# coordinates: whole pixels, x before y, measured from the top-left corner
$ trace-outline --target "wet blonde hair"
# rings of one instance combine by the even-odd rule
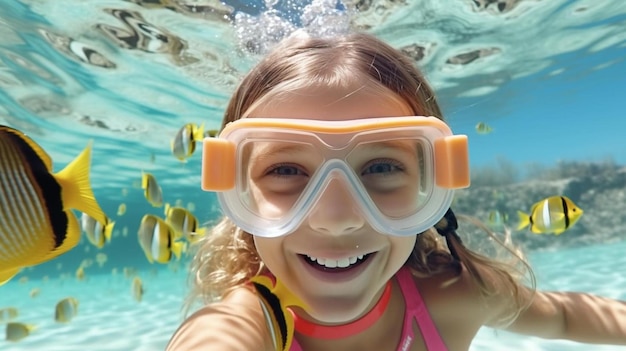
[[[388,96],[408,106],[414,115],[443,117],[433,91],[413,63],[399,51],[369,34],[356,33],[350,35],[323,39],[304,36],[294,36],[284,40],[246,75],[234,93],[225,112],[222,128],[228,123],[244,117],[252,111],[277,101],[290,92],[307,88],[341,88],[357,86],[365,86],[370,91]],[[434,230],[429,230],[417,236],[415,247],[405,265],[411,268],[416,276],[426,277],[445,272],[459,272],[462,264],[476,283],[484,297],[500,294],[510,294],[513,308],[507,319],[512,320],[527,304],[520,291],[520,279],[530,271],[519,251],[509,245],[505,245],[485,227],[474,221],[512,255],[513,262],[495,260],[467,249],[458,238],[452,238],[447,245]],[[192,262],[193,286],[189,302],[201,298],[205,304],[218,300],[231,290],[243,285],[251,278],[266,269],[257,252],[251,235],[242,231],[227,218],[223,219],[212,227],[198,247]],[[459,260],[452,257],[450,248],[457,252]]]

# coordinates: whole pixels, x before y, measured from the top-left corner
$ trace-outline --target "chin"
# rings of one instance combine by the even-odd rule
[[[310,303],[306,314],[319,323],[328,324],[342,324],[354,321],[368,312],[368,308],[371,303],[358,301],[357,299],[339,298],[328,298],[324,299],[319,299],[314,303]]]

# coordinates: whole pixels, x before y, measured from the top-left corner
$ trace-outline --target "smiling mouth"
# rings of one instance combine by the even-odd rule
[[[338,260],[313,257],[308,255],[300,254],[301,258],[309,265],[317,270],[324,272],[333,273],[345,272],[359,266],[369,259],[375,253],[369,253],[369,254],[354,256]]]

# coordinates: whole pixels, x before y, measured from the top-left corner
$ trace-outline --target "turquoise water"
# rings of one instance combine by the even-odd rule
[[[116,222],[113,240],[99,251],[84,239],[75,249],[54,260],[26,270],[0,289],[0,307],[19,307],[19,321],[38,325],[30,336],[16,344],[0,340],[0,350],[161,350],[181,320],[179,309],[187,288],[184,262],[169,266],[148,264],[136,240],[140,218],[147,213],[163,216],[163,209],[149,206],[139,185],[142,170],[153,173],[163,189],[165,201],[190,207],[202,223],[216,218],[219,212],[213,195],[199,191],[200,162],[198,153],[182,164],[170,154],[170,141],[185,122],[204,123],[208,129],[217,128],[230,93],[258,56],[244,50],[239,39],[261,46],[270,43],[273,34],[232,22],[248,13],[255,22],[269,8],[261,2],[101,0],[79,1],[5,0],[0,2],[0,123],[26,132],[52,156],[55,172],[70,162],[91,139],[94,143],[91,174],[95,195],[106,213]],[[624,141],[626,100],[620,98],[626,86],[626,2],[606,0],[501,0],[502,8],[483,0],[409,0],[405,2],[362,2],[359,12],[334,17],[332,12],[319,12],[326,28],[340,28],[345,18],[412,54],[437,92],[452,130],[469,135],[472,168],[494,165],[502,157],[522,169],[529,163],[549,166],[563,160],[594,162],[609,158],[622,165],[626,164]],[[530,254],[541,289],[585,291],[625,300],[624,237],[594,247],[555,249],[551,243]],[[477,337],[472,350],[620,350],[616,347],[599,347],[519,336],[485,329]],[[54,303],[65,296],[74,296],[80,300],[79,314],[73,322],[61,326],[52,320]],[[278,1],[277,5],[283,19],[275,25],[303,25],[301,15],[309,1]],[[124,277],[124,268],[138,271],[147,289],[142,303],[135,302],[130,295],[130,280]],[[476,134],[476,123],[487,122],[494,130],[488,135]],[[75,280],[76,269],[88,259],[84,282]],[[107,255],[101,266],[95,262],[98,253]],[[126,214],[116,215],[120,203],[127,206]],[[623,225],[625,217],[619,213],[611,217]],[[39,297],[28,297],[34,287],[40,289]],[[564,247],[565,234],[557,247]]]

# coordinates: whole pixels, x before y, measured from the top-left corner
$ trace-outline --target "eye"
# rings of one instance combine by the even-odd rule
[[[270,175],[281,176],[279,177],[299,176],[306,175],[300,168],[294,165],[287,164],[281,165],[275,165],[270,167],[266,174]]]
[[[395,160],[389,159],[380,159],[378,160],[373,160],[369,162],[364,169],[361,174],[363,175],[374,174],[379,174],[383,175],[395,172],[400,172],[404,170],[401,163]]]

